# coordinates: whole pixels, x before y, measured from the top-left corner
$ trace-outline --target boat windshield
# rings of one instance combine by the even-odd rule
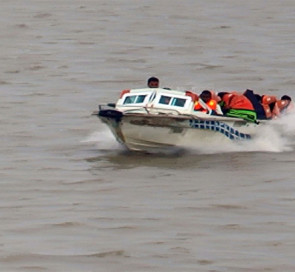
[[[173,97],[162,95],[160,98],[159,102],[157,103],[167,105],[171,104],[169,105],[179,107],[184,107],[187,100],[188,99]]]
[[[130,95],[132,96],[127,96],[124,101],[123,104],[136,104],[143,103],[146,97],[146,95]]]
[[[171,99],[171,97],[162,95],[159,101],[160,104],[164,104],[168,105]]]
[[[187,99],[177,98],[173,98],[172,103],[171,103],[173,106],[184,107],[186,100]]]

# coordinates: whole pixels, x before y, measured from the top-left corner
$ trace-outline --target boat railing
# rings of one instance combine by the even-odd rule
[[[216,115],[204,114],[200,112],[196,112],[193,114],[189,111],[184,111],[180,112],[179,110],[175,109],[158,107],[144,106],[139,106],[131,105],[127,107],[120,107],[116,108],[116,104],[114,103],[109,103],[105,104],[101,104],[98,106],[99,110],[99,111],[104,110],[118,110],[124,112],[124,114],[145,114],[157,116],[172,116],[185,118],[189,118],[198,120],[202,120],[235,121],[246,121],[241,118],[231,117]],[[99,113],[96,111],[91,115],[96,115]]]
[[[158,107],[129,105],[127,106],[119,106],[117,109],[125,113],[126,114],[130,114],[139,113],[137,114],[143,113],[151,115],[159,115],[157,116],[169,115],[187,117],[194,119],[202,119],[206,117],[204,116],[198,116],[194,114],[193,113],[192,115],[190,111],[184,111],[180,112],[180,111],[176,109]],[[101,104],[98,106],[99,110],[116,109],[116,103],[109,103],[107,104]],[[95,114],[97,114],[96,111]]]
[[[130,113],[138,113],[143,112],[149,114],[171,114],[178,115],[185,114],[175,109],[165,108],[159,107],[145,106],[131,105],[125,106],[118,106],[116,109],[121,111],[127,114]],[[99,105],[99,109],[106,109],[104,108],[108,106],[106,105]]]
[[[179,111],[175,109],[169,109],[157,107],[143,107],[149,115],[150,114],[154,113],[161,114],[172,114],[170,113],[178,115],[182,114],[184,114]]]

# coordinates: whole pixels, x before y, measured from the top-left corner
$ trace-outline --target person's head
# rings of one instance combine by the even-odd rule
[[[148,87],[151,88],[159,88],[159,79],[155,77],[150,77],[147,82]]]
[[[281,98],[281,100],[287,100],[292,101],[291,97],[287,95],[283,95]]]
[[[211,100],[212,96],[211,92],[209,90],[205,90],[200,94],[200,98],[206,103]]]
[[[228,92],[219,92],[218,95],[222,101],[222,98],[223,100],[224,95],[228,94]]]

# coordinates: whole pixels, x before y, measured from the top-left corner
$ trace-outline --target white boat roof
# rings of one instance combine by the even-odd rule
[[[139,89],[130,89],[130,93],[138,93],[143,92],[141,93],[152,92],[156,91],[159,92],[165,92],[171,94],[181,95],[185,95],[185,91],[169,89],[165,88],[143,88]]]

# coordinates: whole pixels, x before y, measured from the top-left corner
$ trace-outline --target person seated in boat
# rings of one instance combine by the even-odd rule
[[[159,88],[159,79],[155,77],[150,77],[147,82],[147,86],[150,88]]]
[[[268,95],[262,95],[256,94],[251,90],[246,90],[244,94],[252,103],[255,109],[257,114],[257,118],[262,120],[265,119],[273,119],[279,117],[281,113],[283,113],[288,109],[292,108],[291,98],[290,97],[286,95],[282,96],[280,100],[278,100],[276,96]]]
[[[203,111],[201,112],[207,113],[211,112],[212,115],[217,115],[217,114],[221,115],[223,114],[220,107],[217,102],[217,100],[213,99],[212,94],[212,92],[208,90],[204,90],[200,95],[198,100],[195,102],[194,106],[194,110],[197,111]]]
[[[263,107],[265,111],[266,119],[273,119],[278,118],[281,114],[288,113],[294,111],[294,105],[290,96],[286,95],[284,95],[279,99],[278,100],[276,96],[265,95],[261,96],[261,102]]]
[[[220,105],[222,106],[222,110],[225,115],[230,117],[234,117],[241,118],[245,120],[253,122],[257,122],[257,115],[251,102],[245,95],[239,93],[234,91],[235,92],[222,92],[218,93],[218,95],[221,99]]]

